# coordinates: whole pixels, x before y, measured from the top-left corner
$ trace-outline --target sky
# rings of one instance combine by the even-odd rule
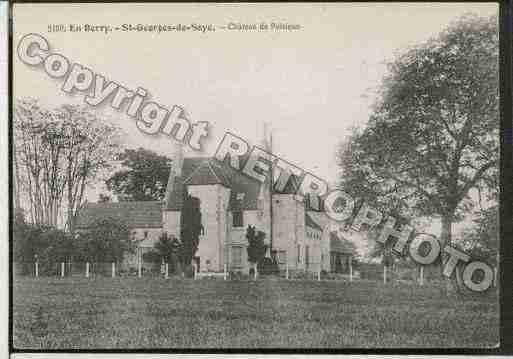
[[[169,108],[177,104],[185,108],[191,122],[208,121],[211,125],[211,133],[202,152],[187,151],[185,156],[212,156],[226,131],[233,132],[254,145],[260,141],[264,121],[269,123],[273,133],[273,153],[331,182],[336,180],[338,171],[335,154],[338,144],[346,138],[352,127],[364,125],[370,113],[375,91],[386,72],[386,62],[392,60],[395,54],[435,36],[460,16],[469,13],[486,16],[499,13],[496,3],[331,3],[327,4],[285,3],[276,4],[14,4],[14,48],[24,34],[35,33],[42,35],[49,41],[52,50],[131,89],[142,87],[151,94],[152,100]],[[277,22],[301,25],[301,30],[273,32],[214,31],[209,33],[189,32],[152,33],[116,32],[106,34],[99,32],[48,32],[48,24],[82,24],[119,26],[123,24],[213,24],[219,28],[230,23],[246,23]],[[67,103],[83,103],[85,94],[78,92],[70,96],[61,91],[62,81],[50,78],[41,68],[26,65],[14,56],[14,97],[31,96],[52,107]],[[123,112],[103,107],[94,109],[120,126],[125,134],[124,140],[127,147],[143,147],[171,157],[173,144],[169,137],[145,135],[137,129],[135,121]],[[99,187],[88,191],[89,200],[96,201]]]

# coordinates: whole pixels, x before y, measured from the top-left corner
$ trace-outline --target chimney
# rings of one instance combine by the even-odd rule
[[[172,162],[170,172],[166,189],[166,192],[164,204],[164,208],[169,208],[171,200],[171,195],[174,189],[175,178],[180,178],[182,173],[183,159],[183,143],[178,141],[174,141]]]

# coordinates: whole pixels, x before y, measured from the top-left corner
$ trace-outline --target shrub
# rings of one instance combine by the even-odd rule
[[[278,265],[276,261],[271,259],[271,258],[266,257],[259,263],[261,263],[260,268],[259,270],[261,274],[266,275],[275,274],[279,274],[279,269]]]

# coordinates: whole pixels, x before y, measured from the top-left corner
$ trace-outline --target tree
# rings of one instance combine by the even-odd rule
[[[171,166],[171,159],[165,156],[162,156],[152,151],[141,148],[136,150],[132,149],[126,149],[118,158],[125,169],[118,171],[111,176],[106,182],[108,189],[114,192],[121,200],[128,201],[139,201],[162,200],[164,197]]]
[[[133,253],[135,249],[135,244],[130,240],[129,235],[130,231],[126,224],[120,219],[109,217],[95,219],[79,236],[77,240],[80,244],[81,259],[95,263],[102,262],[118,262],[123,260],[125,253]]]
[[[246,237],[248,241],[247,254],[248,252],[248,261],[253,264],[256,269],[257,264],[261,262],[264,259],[266,251],[266,246],[264,241],[265,237],[265,233],[261,231],[256,232],[255,226],[248,225],[246,233]]]
[[[101,193],[99,195],[98,203],[106,203],[111,202],[111,197],[108,195]]]
[[[180,229],[181,227],[180,240],[181,244],[180,251],[180,260],[184,268],[190,265],[193,258],[198,248],[200,235],[203,231],[201,211],[199,199],[190,195],[185,191],[182,209],[180,218],[181,218]]]
[[[13,229],[13,256],[15,261],[20,262],[34,262],[35,256],[42,253],[49,245],[46,241],[50,238],[47,236],[43,236],[44,232],[49,231],[52,227],[41,225],[37,225],[21,223],[15,223]]]
[[[27,197],[31,223],[57,226],[61,215],[64,211],[66,218],[64,221],[67,229],[73,233],[76,218],[83,203],[86,186],[94,182],[109,166],[119,149],[118,137],[120,129],[109,124],[86,107],[71,105],[65,105],[55,109],[46,109],[33,99],[18,99],[15,106],[14,127],[15,140],[14,142],[17,195]]]
[[[170,268],[168,269],[172,272],[177,272],[179,263],[178,259],[180,254],[181,248],[181,244],[175,236],[171,236],[166,233],[168,232],[164,232],[160,235],[159,240],[151,251],[145,254],[145,260],[152,262],[159,262],[162,260],[169,264]]]
[[[377,103],[365,128],[354,131],[350,139],[339,151],[339,158],[343,173],[341,184],[348,193],[352,193],[382,209],[388,210],[391,215],[440,217],[442,226],[440,241],[443,246],[451,243],[453,223],[474,206],[469,191],[474,188],[493,191],[497,188],[499,144],[498,77],[498,43],[497,22],[495,18],[486,19],[471,16],[461,18],[434,39],[406,51],[389,64],[389,75],[384,79]]]
[[[474,258],[483,260],[494,263],[497,263],[497,256],[499,252],[499,209],[497,204],[486,209],[480,210],[477,214],[477,218],[474,219],[474,225],[469,229],[464,232],[462,237],[458,244],[469,254]]]
[[[69,261],[77,252],[77,246],[68,233],[57,228],[45,225],[39,225],[15,221],[13,228],[13,253],[14,261],[23,264],[25,272],[29,272],[28,267],[32,268],[33,263],[37,260],[39,264],[39,273],[53,273],[56,263]]]

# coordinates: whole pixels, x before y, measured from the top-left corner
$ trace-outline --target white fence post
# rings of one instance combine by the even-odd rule
[[[193,279],[196,280],[196,265],[191,266],[193,267]]]
[[[350,257],[349,260],[349,279],[351,283],[353,280],[353,274],[352,261],[352,257]]]
[[[168,279],[169,277],[169,266],[167,262],[165,264],[165,279]]]
[[[115,272],[115,262],[112,262],[112,266],[111,266],[112,268],[111,273],[112,271],[111,275],[113,279],[114,278],[116,273]]]
[[[65,263],[63,262],[61,262],[61,277],[64,277],[65,273]]]
[[[254,279],[257,280],[258,276],[257,262],[256,264],[255,262],[254,267]]]
[[[288,281],[289,277],[289,273],[288,260],[286,263],[286,278]]]
[[[423,286],[424,282],[424,266],[421,265],[420,270],[420,285]]]
[[[138,277],[141,278],[142,276],[142,252],[140,247],[138,247]]]
[[[86,268],[85,277],[88,278],[89,278],[89,270],[90,270],[89,266],[89,262],[86,262]]]
[[[224,280],[227,280],[227,264],[224,264]]]
[[[384,264],[383,280],[384,284],[386,284],[387,280],[387,266],[385,265]]]
[[[319,266],[317,274],[317,280],[320,281],[321,277],[321,265],[319,262]]]

